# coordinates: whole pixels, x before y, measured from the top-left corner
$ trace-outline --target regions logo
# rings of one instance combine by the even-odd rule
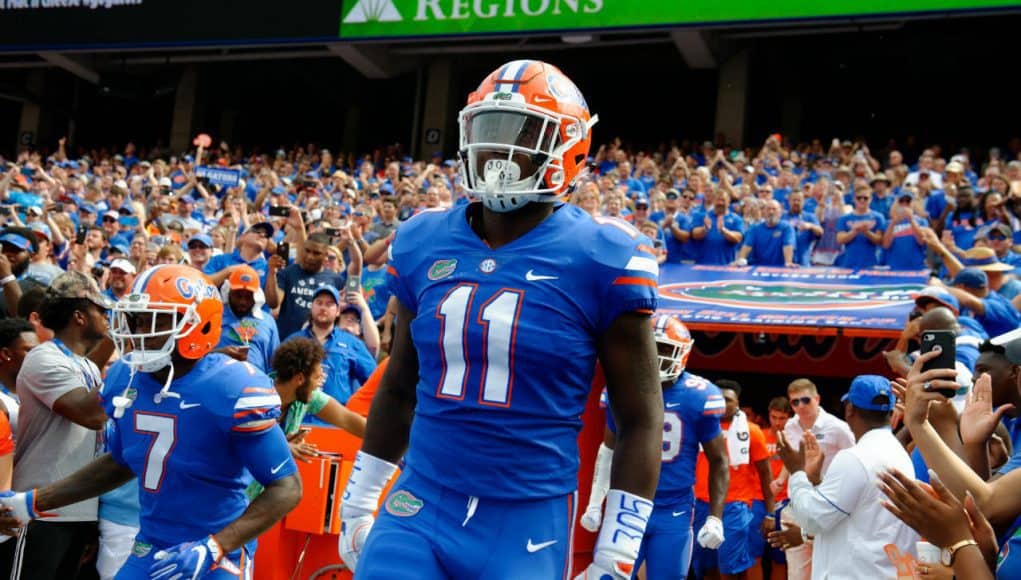
[[[419,499],[409,492],[402,489],[391,494],[387,500],[385,506],[386,511],[391,514],[398,517],[410,517],[416,515],[424,506],[423,501]]]
[[[848,284],[828,283],[824,284],[789,281],[733,280],[678,283],[660,286],[660,293],[664,298],[702,304],[737,308],[758,309],[773,307],[780,310],[821,312],[837,310],[863,310],[913,301],[913,297],[922,287],[917,284],[900,284],[867,286]]]
[[[342,21],[346,24],[352,24],[374,22],[398,22],[404,20],[394,4],[393,0],[359,0]]]
[[[456,270],[457,264],[457,259],[444,259],[435,261],[429,269],[427,275],[428,279],[435,281],[448,277]]]

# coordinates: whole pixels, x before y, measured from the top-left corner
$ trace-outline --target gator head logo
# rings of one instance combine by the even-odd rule
[[[428,279],[435,281],[445,278],[452,274],[456,270],[457,264],[457,260],[455,259],[436,260],[429,269],[427,275]]]
[[[386,511],[391,514],[398,517],[410,517],[416,515],[424,506],[424,502],[410,493],[404,490],[400,490],[391,494],[387,500],[385,506]]]
[[[722,280],[671,284],[660,286],[660,293],[664,298],[710,305],[722,305],[736,308],[759,309],[772,307],[786,311],[809,312],[823,312],[837,310],[860,310],[913,302],[913,297],[922,287],[918,284],[900,284],[867,286],[835,283],[826,285],[818,283],[806,283],[793,281],[742,280]]]

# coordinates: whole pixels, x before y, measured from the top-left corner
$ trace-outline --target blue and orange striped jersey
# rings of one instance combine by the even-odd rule
[[[664,390],[664,427],[661,470],[654,501],[657,506],[668,505],[690,493],[695,483],[696,464],[701,444],[709,442],[721,433],[720,418],[725,410],[725,402],[719,389],[712,383],[702,377],[685,371],[671,387]],[[610,430],[615,432],[612,415],[607,412],[607,423]]]
[[[411,328],[419,363],[416,412],[411,431],[407,465],[421,476],[465,494],[486,498],[516,499],[543,498],[569,493],[576,488],[578,464],[577,434],[593,376],[598,340],[621,314],[634,311],[651,312],[656,309],[658,268],[654,256],[646,251],[652,244],[628,223],[618,220],[596,221],[575,206],[560,204],[552,215],[522,237],[494,250],[473,232],[467,218],[482,207],[477,203],[449,210],[421,212],[400,227],[391,249],[389,281],[394,294],[415,316]]]
[[[240,516],[249,505],[244,490],[253,477],[264,485],[297,471],[282,430],[277,425],[281,401],[268,377],[250,364],[236,361],[221,354],[208,354],[185,375],[174,380],[170,389],[171,396],[158,397],[162,386],[148,373],[137,373],[126,395],[135,399],[120,418],[115,416],[108,447],[114,460],[136,473],[141,507],[139,538],[158,547],[171,546],[215,533]],[[130,379],[129,367],[118,361],[110,368],[106,380],[108,393],[124,393]]]

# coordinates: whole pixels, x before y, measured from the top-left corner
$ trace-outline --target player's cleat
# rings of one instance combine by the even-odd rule
[[[717,549],[725,540],[724,528],[721,520],[715,516],[709,515],[706,520],[705,523],[699,531],[697,536],[697,540],[700,546],[707,549]]]

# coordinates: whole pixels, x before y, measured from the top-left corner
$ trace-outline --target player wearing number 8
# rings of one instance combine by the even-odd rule
[[[447,211],[423,211],[402,225],[391,247],[388,279],[399,304],[391,357],[370,412],[365,440],[343,498],[340,553],[359,578],[563,578],[570,574],[571,529],[575,515],[578,460],[577,437],[598,354],[606,375],[618,422],[622,466],[612,484],[607,534],[594,554],[599,572],[627,578],[638,550],[658,476],[663,404],[656,374],[655,343],[648,317],[656,307],[657,265],[648,240],[624,221],[599,223],[573,205],[562,203],[588,153],[592,118],[578,89],[558,70],[542,61],[513,61],[493,72],[471,96],[460,116],[464,183],[481,201]],[[406,466],[374,524],[372,516],[381,490],[406,452]]]
[[[115,578],[129,580],[156,577],[251,579],[251,553],[256,536],[285,514],[300,500],[300,484],[286,439],[277,424],[280,400],[267,376],[250,365],[210,352],[218,342],[223,305],[218,292],[203,274],[187,266],[165,265],[146,270],[137,278],[131,292],[115,305],[112,335],[123,353],[130,342],[133,349],[113,365],[107,375],[107,392],[115,393],[107,408],[113,419],[108,453],[60,481],[35,490],[0,498],[22,522],[48,510],[99,495],[136,477],[141,508],[140,527],[130,558]],[[243,491],[250,480],[248,472],[267,489],[249,505]],[[11,520],[0,517],[0,532],[10,529]]]
[[[724,399],[716,386],[701,377],[684,371],[693,343],[690,333],[674,315],[659,314],[653,321],[659,353],[661,381],[665,406],[662,440],[662,467],[655,497],[655,506],[643,539],[635,571],[645,562],[647,578],[659,580],[681,580],[687,577],[692,552],[695,467],[700,447],[704,448],[710,467],[710,516],[696,537],[701,545],[715,550],[724,540],[721,520],[729,479],[727,449],[719,422],[725,407]],[[608,413],[606,436],[598,454],[588,506],[581,520],[582,526],[594,533],[600,525],[603,499],[607,492],[616,439],[616,427],[612,414]]]

